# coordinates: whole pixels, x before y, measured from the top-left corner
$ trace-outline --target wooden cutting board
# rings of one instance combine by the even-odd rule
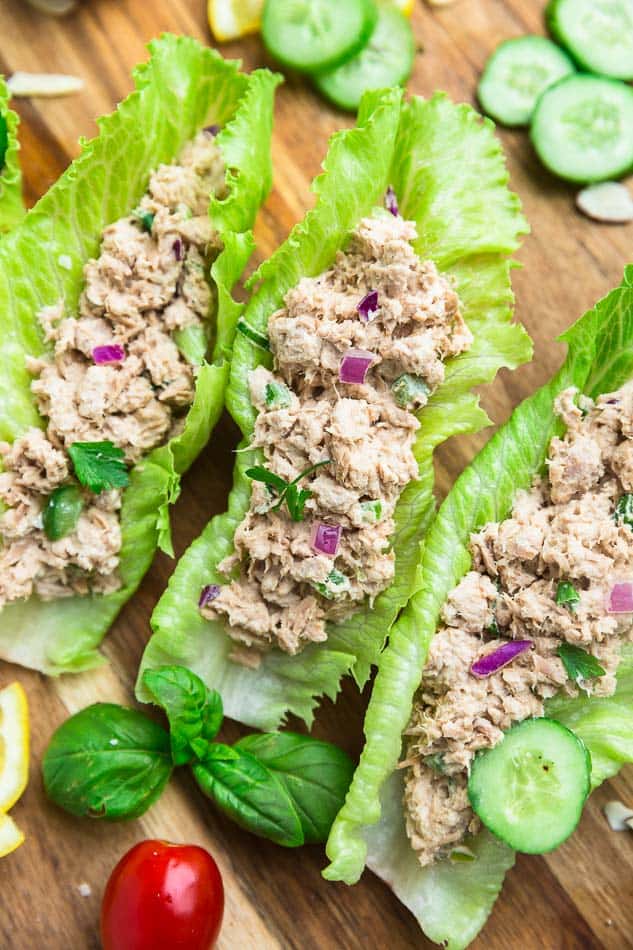
[[[414,920],[384,885],[368,872],[356,887],[327,884],[319,877],[325,856],[319,847],[287,851],[250,836],[218,817],[184,772],[176,777],[159,803],[140,821],[117,825],[75,820],[48,804],[42,790],[39,761],[52,731],[69,714],[97,699],[131,703],[135,672],[148,635],[150,615],[174,565],[162,554],[108,636],[104,649],[109,665],[95,674],[53,680],[7,665],[0,666],[0,685],[18,677],[29,695],[33,738],[31,783],[13,814],[28,835],[25,846],[0,863],[0,949],[5,950],[85,950],[98,947],[98,914],[104,881],[121,854],[135,842],[149,836],[200,843],[211,850],[221,865],[227,897],[225,922],[219,945],[224,950],[363,948],[369,950],[428,946]],[[165,30],[189,33],[209,43],[203,0],[86,0],[75,14],[58,22],[34,11],[22,0],[0,0],[0,70],[8,74],[18,69],[75,73],[86,80],[86,91],[67,100],[20,100],[22,154],[27,200],[33,204],[78,152],[77,137],[95,134],[95,117],[108,111],[131,89],[130,69],[146,57],[145,42]],[[564,353],[553,338],[620,281],[624,264],[633,258],[633,226],[600,226],[575,213],[572,190],[549,176],[539,165],[523,132],[502,132],[515,188],[521,196],[533,231],[519,255],[524,268],[514,273],[518,315],[536,342],[535,362],[513,374],[505,373],[484,393],[484,403],[496,422],[504,421],[513,406],[551,376]],[[611,797],[633,802],[633,769],[627,769],[595,794],[573,839],[549,857],[520,857],[476,948],[490,950],[605,948],[616,950],[633,946],[633,835],[610,833],[600,809]],[[462,0],[450,6],[431,8],[417,0],[413,21],[419,48],[411,90],[423,95],[442,88],[458,101],[471,101],[484,60],[500,40],[528,32],[542,32],[542,4],[516,0]],[[289,79],[278,95],[273,146],[275,188],[257,223],[258,259],[268,256],[313,201],[308,185],[319,169],[329,134],[350,120],[325,106],[301,80]],[[177,554],[181,553],[213,514],[225,508],[236,430],[225,418],[188,477],[173,516]],[[317,717],[316,735],[335,739],[354,755],[360,751],[365,700],[347,683],[336,707],[326,701]],[[452,440],[438,453],[439,488],[443,494],[489,433]],[[224,47],[225,55],[242,57],[248,68],[267,63],[258,37]],[[231,742],[242,730],[229,722],[223,734]],[[89,885],[89,896],[79,894],[82,884]]]

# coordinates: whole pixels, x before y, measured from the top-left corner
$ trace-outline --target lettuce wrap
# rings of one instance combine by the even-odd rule
[[[458,479],[429,530],[421,563],[421,584],[391,632],[389,645],[382,655],[365,721],[366,744],[344,805],[333,826],[326,851],[332,862],[324,873],[327,879],[355,883],[366,864],[382,877],[417,918],[427,936],[449,948],[465,948],[481,929],[501,888],[505,873],[515,861],[512,850],[486,830],[467,842],[477,859],[464,864],[443,860],[422,869],[405,833],[401,773],[395,768],[401,756],[402,736],[410,717],[414,694],[420,683],[427,654],[446,597],[470,568],[469,537],[487,523],[501,521],[510,513],[517,491],[529,488],[535,476],[544,471],[549,441],[565,429],[553,410],[555,396],[572,385],[592,398],[620,387],[633,376],[633,266],[629,266],[621,284],[559,338],[569,347],[566,360],[552,381],[522,403]],[[610,697],[556,697],[546,702],[546,714],[564,723],[583,739],[592,756],[592,786],[615,774],[623,763],[633,761],[633,649],[625,646],[618,672],[616,693]]]
[[[419,237],[414,247],[421,259],[432,259],[440,271],[450,275],[460,296],[464,318],[475,338],[471,350],[446,364],[446,379],[419,414],[421,424],[415,449],[420,475],[403,491],[396,509],[395,580],[373,603],[342,623],[329,625],[328,640],[291,657],[276,649],[266,654],[257,670],[246,668],[227,659],[232,645],[220,621],[204,620],[197,608],[202,585],[223,581],[216,567],[233,549],[232,538],[249,505],[251,483],[244,473],[260,456],[248,448],[257,415],[249,397],[248,372],[271,357],[242,334],[237,336],[226,403],[243,435],[227,512],[213,519],[181,559],[152,617],[153,636],[143,658],[143,668],[172,663],[187,665],[222,694],[227,715],[258,728],[275,729],[290,712],[311,724],[318,696],[336,697],[342,676],[351,672],[360,686],[365,683],[398,614],[414,587],[421,543],[434,510],[433,483],[433,451],[437,445],[456,433],[478,430],[489,422],[471,388],[492,379],[501,366],[513,368],[530,358],[530,341],[522,327],[512,323],[511,256],[526,228],[517,197],[509,191],[503,155],[489,121],[481,119],[469,106],[452,104],[443,94],[402,104],[400,89],[368,93],[363,100],[356,128],[336,134],[331,140],[322,175],[313,183],[317,204],[250,281],[253,293],[244,315],[247,331],[265,334],[269,316],[282,305],[285,294],[305,276],[314,277],[330,267],[361,219],[382,203],[388,185],[394,186],[402,216],[416,222]]]
[[[271,184],[270,141],[274,90],[280,78],[264,69],[247,76],[239,71],[239,63],[228,61],[190,38],[166,35],[150,44],[151,58],[135,70],[135,91],[110,115],[99,120],[99,136],[83,143],[80,155],[12,233],[0,245],[0,345],[3,360],[0,378],[0,438],[10,443],[30,426],[43,426],[32,397],[24,357],[47,351],[36,316],[42,307],[63,299],[68,310],[76,308],[82,286],[82,268],[98,252],[103,227],[131,211],[144,193],[152,170],[162,162],[171,162],[201,128],[213,122],[223,128],[216,140],[226,162],[228,195],[224,200],[211,199],[209,212],[223,247],[209,271],[217,296],[216,312],[212,316],[213,346],[198,372],[195,397],[181,434],[142,459],[131,471],[121,513],[123,541],[120,559],[121,588],[110,595],[77,596],[45,602],[35,598],[10,603],[0,613],[0,657],[53,674],[83,670],[101,662],[96,649],[121,607],[131,597],[149,566],[158,546],[171,554],[168,507],[179,495],[180,478],[206,443],[223,407],[236,322],[242,309],[230,295],[253,250],[252,225]]]
[[[19,147],[17,136],[19,121],[17,114],[8,107],[9,93],[4,79],[0,75],[0,235],[12,229],[23,217],[25,213],[21,190],[22,179],[18,157]]]

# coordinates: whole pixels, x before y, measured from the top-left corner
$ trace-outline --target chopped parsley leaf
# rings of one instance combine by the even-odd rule
[[[594,656],[581,648],[580,648],[564,642],[558,647],[558,655],[562,661],[568,675],[570,679],[581,686],[584,680],[605,675],[605,670]]]
[[[124,457],[124,451],[109,441],[101,442],[75,442],[68,447],[68,452],[73,463],[76,477],[81,484],[96,494],[108,490],[126,487],[129,483],[129,477]]]

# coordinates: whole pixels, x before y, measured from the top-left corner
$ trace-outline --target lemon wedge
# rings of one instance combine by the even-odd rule
[[[24,841],[24,836],[14,821],[9,815],[4,814],[0,816],[0,858],[4,857],[18,848]]]
[[[27,699],[22,687],[16,682],[0,691],[0,812],[7,812],[24,792],[28,779],[29,751],[29,727]]]
[[[210,28],[217,41],[222,42],[232,40],[257,31],[260,27],[262,10],[264,5],[264,0],[208,0],[207,14]]]

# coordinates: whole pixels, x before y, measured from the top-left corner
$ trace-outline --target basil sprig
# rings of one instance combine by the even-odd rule
[[[139,712],[110,704],[95,704],[72,717],[55,732],[43,759],[45,789],[50,798],[72,814],[110,819],[138,817],[159,797],[175,765],[190,765],[199,786],[221,811],[248,831],[287,847],[325,841],[333,821],[342,804],[353,773],[353,763],[344,752],[332,744],[291,732],[248,735],[231,746],[215,740],[223,719],[222,698],[191,671],[177,665],[144,672],[143,683],[155,703],[163,708],[169,721],[170,733]]]
[[[163,708],[169,721],[172,760],[175,766],[188,764],[199,757],[204,757],[209,742],[215,738],[221,726],[223,718],[223,709],[220,695],[215,691],[210,691],[199,677],[183,667],[164,667],[157,670],[148,670],[144,673],[143,681],[154,702]]]

